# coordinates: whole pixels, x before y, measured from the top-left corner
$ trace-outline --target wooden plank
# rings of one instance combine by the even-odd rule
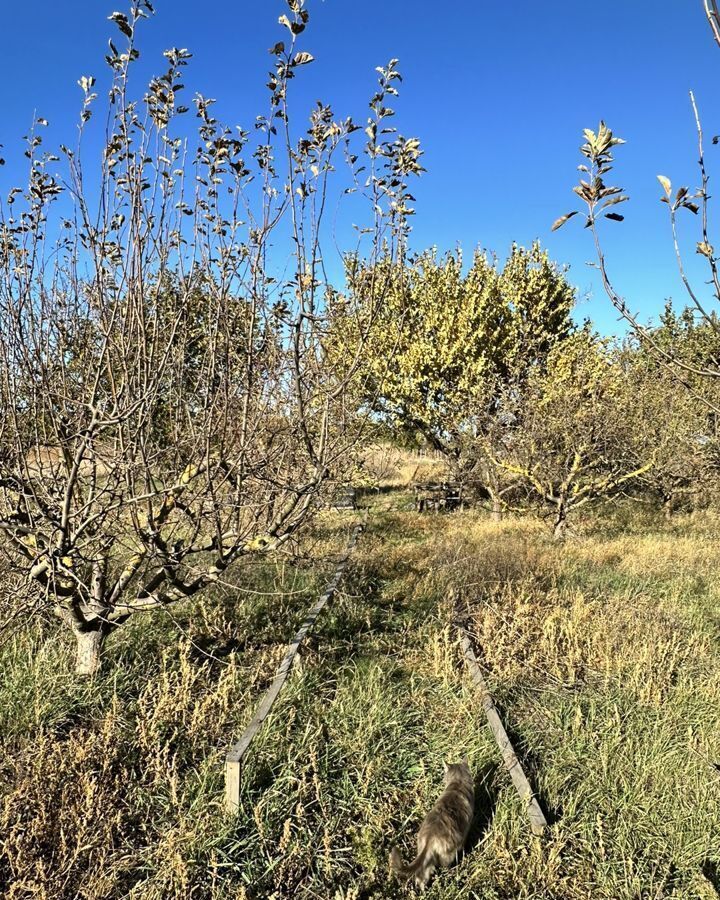
[[[487,720],[500,751],[504,763],[509,773],[527,813],[533,834],[540,835],[547,826],[547,821],[537,800],[502,722],[482,674],[469,636],[463,624],[458,619],[457,624],[465,660],[474,682],[480,693],[482,704]]]
[[[272,709],[287,679],[302,643],[324,608],[334,595],[359,537],[365,527],[367,520],[366,515],[364,521],[353,529],[345,553],[339,562],[336,571],[322,594],[307,614],[301,626],[290,643],[273,680],[258,706],[254,715],[242,736],[226,755],[225,795],[226,809],[232,813],[239,807],[240,786],[243,760],[254,738]]]

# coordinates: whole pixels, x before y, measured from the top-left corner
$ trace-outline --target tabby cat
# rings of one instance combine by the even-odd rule
[[[445,790],[424,819],[420,827],[417,839],[417,857],[405,866],[397,849],[393,849],[390,856],[390,870],[404,879],[414,878],[416,885],[424,890],[436,867],[451,865],[464,845],[474,817],[474,788],[472,775],[466,758],[459,764],[444,764],[445,772],[444,780]]]

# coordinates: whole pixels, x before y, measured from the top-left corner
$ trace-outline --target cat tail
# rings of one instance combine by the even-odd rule
[[[428,868],[427,851],[427,844],[418,854],[414,860],[409,864],[405,865],[397,848],[393,848],[390,855],[390,870],[403,879],[408,879],[419,876],[422,881],[424,881],[425,870]]]
[[[389,861],[389,865],[390,871],[398,875],[402,875],[404,873],[405,867],[400,854],[397,848],[393,848],[390,854]]]

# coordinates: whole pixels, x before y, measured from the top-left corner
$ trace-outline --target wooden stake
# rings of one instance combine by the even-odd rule
[[[516,755],[513,746],[500,718],[478,664],[470,638],[463,624],[458,620],[457,624],[465,660],[474,682],[480,693],[483,708],[492,732],[500,750],[504,762],[528,815],[532,832],[536,835],[542,834],[547,825],[547,821],[533,792],[528,780]]]
[[[367,520],[367,514],[364,521],[353,529],[345,554],[339,562],[335,573],[322,594],[308,613],[300,628],[292,640],[272,682],[259,704],[253,717],[239,741],[230,750],[226,755],[225,776],[225,804],[228,812],[233,813],[238,809],[239,804],[242,763],[253,739],[269,714],[285,683],[295,660],[300,646],[325,606],[334,595],[360,534],[364,530]]]

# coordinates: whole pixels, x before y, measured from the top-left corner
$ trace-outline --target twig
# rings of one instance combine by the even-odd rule
[[[715,39],[719,46],[720,44],[720,9],[719,11],[717,0],[704,0],[705,11]]]

